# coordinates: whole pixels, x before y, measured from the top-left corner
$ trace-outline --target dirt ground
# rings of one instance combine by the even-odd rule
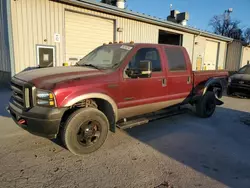
[[[0,96],[0,188],[6,188],[10,187],[41,188],[51,187],[87,188],[97,187],[104,188],[133,187],[137,188],[172,187],[205,187],[209,188],[214,187],[250,187],[250,126],[247,122],[250,118],[250,99],[243,99],[227,97],[223,97],[224,105],[217,108],[213,117],[208,119],[201,119],[190,113],[160,120],[124,131],[118,130],[115,134],[110,133],[108,139],[102,148],[96,152],[82,157],[75,156],[54,142],[30,134],[15,125],[5,109],[10,93],[2,90]]]

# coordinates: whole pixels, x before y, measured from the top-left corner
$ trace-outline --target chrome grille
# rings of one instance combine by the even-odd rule
[[[250,85],[250,81],[243,80],[237,79],[233,79],[232,82],[232,84],[239,84]]]
[[[30,104],[31,99],[31,95],[30,88],[27,86],[25,86],[25,83],[18,81],[17,81],[14,79],[12,79],[11,82],[12,95],[13,103],[18,107],[22,109],[26,109],[30,107],[31,107],[31,102]]]

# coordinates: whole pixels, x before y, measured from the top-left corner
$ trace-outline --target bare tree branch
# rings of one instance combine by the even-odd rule
[[[213,28],[213,32],[220,35],[225,36],[236,39],[241,40],[246,42],[250,42],[250,28],[244,29],[240,27],[241,22],[238,20],[232,20],[229,14],[225,12],[225,13],[220,15],[216,15],[210,20],[209,25]]]

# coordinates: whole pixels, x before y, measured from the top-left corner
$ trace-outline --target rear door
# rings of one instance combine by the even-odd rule
[[[142,106],[145,104],[155,103],[165,100],[163,99],[166,94],[166,90],[165,79],[166,81],[165,67],[162,62],[163,60],[161,55],[161,49],[157,46],[147,45],[143,45],[143,47],[136,47],[133,51],[125,60],[121,75],[122,79],[121,84],[121,97],[119,105],[118,103],[118,108],[125,108],[135,106]],[[139,62],[143,60],[150,60],[152,63],[152,76],[149,78],[131,78],[126,75],[125,70],[128,68],[135,68]]]
[[[184,48],[177,47],[173,46],[168,46],[164,47],[165,56],[165,60],[167,69],[167,92],[168,100],[175,99],[185,99],[190,93],[192,89],[192,72],[191,65],[188,54],[187,53]]]

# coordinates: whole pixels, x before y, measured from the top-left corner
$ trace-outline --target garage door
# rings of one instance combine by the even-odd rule
[[[208,70],[215,70],[216,68],[217,59],[218,49],[218,42],[210,41],[207,40],[206,42],[205,55],[204,60],[204,64],[203,69]]]
[[[102,18],[94,16],[72,12],[66,11],[65,14],[65,20],[66,54],[66,60],[70,63],[74,63],[80,59],[94,49],[99,46],[110,41],[113,42],[114,40],[114,21],[112,20]]]

